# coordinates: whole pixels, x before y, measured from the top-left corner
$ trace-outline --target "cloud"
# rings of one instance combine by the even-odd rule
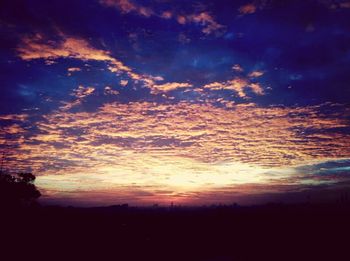
[[[106,62],[107,70],[118,75],[124,74],[134,83],[141,83],[150,89],[152,94],[158,94],[182,88],[191,87],[192,85],[188,83],[182,83],[172,82],[161,84],[158,83],[164,81],[164,77],[138,73],[116,58],[113,57],[110,52],[94,48],[86,41],[82,39],[72,38],[61,34],[61,41],[56,42],[44,40],[44,37],[40,35],[36,35],[32,38],[28,37],[23,38],[21,43],[17,49],[19,57],[20,57],[24,60],[30,61],[36,59],[54,60],[55,59],[64,58],[77,59],[85,61],[89,60]],[[65,106],[61,106],[61,109],[68,110],[82,103],[83,97],[78,97],[79,92],[74,95],[77,99],[72,102],[63,102]],[[130,80],[122,79],[120,82],[120,86],[127,86]],[[69,73],[80,70],[79,68],[68,68]],[[116,91],[108,90],[104,93],[110,93],[116,94]],[[78,89],[80,92],[82,89]]]
[[[155,16],[164,19],[168,20],[174,18],[179,24],[184,25],[190,23],[194,23],[199,25],[203,27],[202,32],[207,35],[214,33],[218,34],[221,31],[226,27],[215,21],[215,19],[207,12],[203,12],[192,14],[177,14],[173,12],[168,10],[157,13],[151,8],[139,5],[129,0],[101,0],[100,3],[105,6],[109,7],[113,7],[119,9],[121,13],[125,14],[133,12],[141,16],[146,17],[150,17]]]
[[[128,13],[133,11],[137,11],[138,10],[138,6],[132,2],[128,0],[101,0],[100,3],[106,6],[111,7],[116,7],[120,9],[123,13]]]
[[[76,59],[84,61],[99,61],[106,62],[108,70],[118,75],[125,74],[136,82],[142,82],[148,87],[154,84],[158,81],[162,81],[163,77],[137,73],[127,66],[121,61],[113,57],[109,51],[102,50],[92,47],[86,40],[77,38],[69,37],[61,33],[60,36],[62,38],[58,41],[49,40],[40,34],[24,37],[17,48],[18,56],[25,61],[29,61],[37,59],[44,59],[45,61],[63,58]],[[71,70],[77,71],[77,69],[69,69]]]
[[[247,75],[249,76],[247,77],[252,78],[257,78],[265,74],[263,73],[265,72],[259,71],[253,71]]]
[[[95,88],[93,87],[85,87],[80,85],[76,90],[75,89],[74,95],[76,98],[81,99],[91,94],[95,91]]]
[[[19,122],[27,120],[29,116],[28,114],[9,114],[7,115],[0,115],[0,121],[21,121]]]
[[[30,115],[28,114],[8,114],[6,115],[0,115],[0,149],[1,153],[4,153],[2,157],[6,156],[7,157],[15,156],[16,151],[14,149],[25,142],[25,139],[24,135],[29,132],[25,125],[29,125]]]
[[[239,12],[244,15],[247,14],[252,14],[256,12],[257,8],[257,6],[252,3],[251,4],[247,4],[242,6],[238,9]]]
[[[339,6],[342,8],[350,8],[350,2],[342,2],[338,4],[340,5]]]
[[[69,72],[74,72],[81,71],[81,68],[75,67],[71,67],[66,70]]]
[[[237,72],[242,72],[245,70],[238,64],[234,64],[236,65],[232,66],[232,70],[236,71]]]
[[[127,86],[128,82],[128,80],[121,80],[120,83],[120,85],[124,87]]]
[[[225,82],[214,82],[203,86],[204,89],[217,90],[232,90],[236,92],[237,92],[238,96],[242,98],[246,98],[248,97],[246,91],[247,89],[251,89],[255,94],[259,95],[263,95],[264,93],[263,89],[260,85],[259,83],[251,83],[246,79],[237,77],[233,79]]]
[[[107,95],[118,95],[119,93],[117,90],[113,90],[110,86],[106,86],[104,89],[104,94]]]
[[[6,126],[3,127],[2,130],[5,134],[18,134],[25,133],[26,131],[25,129],[18,124],[16,123]]]
[[[336,133],[330,130],[348,126],[348,122],[337,118],[335,114],[328,117],[318,113],[319,107],[297,107],[293,108],[275,107],[262,108],[252,104],[238,104],[229,109],[221,108],[208,104],[196,104],[184,102],[176,104],[158,104],[150,102],[135,102],[126,104],[118,103],[104,104],[97,112],[79,112],[57,111],[44,116],[44,120],[34,123],[39,131],[32,133],[28,130],[26,143],[17,149],[16,154],[25,161],[34,162],[41,158],[47,158],[46,162],[50,162],[58,164],[65,169],[70,169],[80,165],[83,169],[87,166],[116,164],[118,158],[123,159],[120,164],[130,164],[130,168],[143,172],[133,163],[131,158],[127,161],[128,155],[137,157],[137,153],[145,153],[157,157],[162,155],[169,156],[169,160],[180,161],[182,157],[208,163],[237,162],[270,166],[282,166],[301,163],[305,161],[333,157],[345,157],[350,156],[350,150],[347,145],[350,140],[349,134]],[[81,97],[92,93],[86,88],[81,88],[77,95]],[[350,110],[343,110],[342,115],[350,115]],[[47,171],[46,166],[41,165],[41,171]],[[143,162],[146,169],[148,162]],[[63,165],[59,162],[65,160]],[[15,123],[20,126],[20,122]]]
[[[177,21],[178,23],[183,25],[186,24],[187,21],[185,16],[181,15],[178,15],[177,17]]]
[[[100,3],[105,6],[118,8],[121,12],[125,14],[133,12],[141,16],[148,17],[146,18],[156,15],[153,9],[137,4],[136,3],[129,0],[100,0]],[[167,19],[171,13],[169,12],[164,12],[159,16],[166,19]]]
[[[108,51],[97,49],[91,46],[88,42],[83,39],[71,37],[61,34],[61,38],[60,41],[55,41],[49,40],[40,34],[36,34],[32,36],[27,36],[23,38],[20,44],[17,48],[18,56],[22,59],[28,61],[36,59],[54,60],[55,59],[64,58],[77,59],[85,61],[91,60],[94,61],[103,61],[109,63],[108,69],[112,72],[132,72],[131,68],[125,66],[122,62],[111,56],[110,52]]]
[[[214,106],[210,104],[199,104],[188,102],[182,102],[174,104],[162,104],[151,102],[131,102],[127,103],[107,103],[94,112],[75,112],[62,110],[54,111],[32,123],[35,129],[21,126],[24,122],[28,123],[25,117],[18,117],[18,122],[12,123],[7,135],[11,135],[11,156],[6,164],[7,168],[30,169],[43,175],[40,185],[49,191],[66,191],[71,188],[76,191],[93,190],[98,188],[103,191],[135,185],[144,187],[151,192],[161,188],[170,190],[176,193],[200,193],[209,189],[234,188],[249,184],[261,184],[261,190],[272,184],[299,184],[303,179],[303,169],[294,167],[317,161],[350,157],[350,134],[335,132],[334,129],[348,127],[346,117],[350,117],[350,109],[338,105],[335,113],[326,115],[322,113],[328,105],[301,107],[260,107],[254,104],[237,104],[228,109]],[[78,97],[85,97],[94,91],[86,87],[80,87],[73,93]],[[12,119],[14,116],[1,116],[5,119]],[[0,140],[4,140],[4,133],[0,133]],[[313,182],[318,185],[317,177]]]
[[[76,89],[75,89],[71,95],[72,96],[76,99],[75,100],[71,102],[61,102],[65,105],[63,106],[61,106],[60,109],[64,110],[68,110],[72,108],[81,104],[85,97],[86,97],[92,94],[95,90],[95,88],[93,87],[85,87],[81,85]]]
[[[108,7],[115,7],[119,9],[122,13],[126,13],[135,12],[140,15],[145,17],[149,17],[155,14],[151,8],[144,7],[137,4],[129,0],[100,0],[100,3]]]
[[[207,12],[202,12],[197,14],[182,15],[178,15],[176,19],[179,24],[184,25],[188,23],[192,23],[200,25],[202,27],[202,32],[207,35],[213,34],[214,33],[218,34],[222,32],[224,29],[226,27],[216,22],[214,18]]]
[[[77,72],[81,71],[81,68],[75,67],[71,67],[67,69],[68,73],[68,74],[66,75],[71,76],[73,72]]]
[[[172,12],[168,11],[164,11],[160,16],[162,18],[167,19],[171,19],[173,16]]]
[[[212,16],[207,12],[201,12],[201,13],[188,16],[187,19],[193,22],[202,25],[204,28],[202,30],[203,33],[208,35],[219,31],[225,28],[224,26],[216,22]]]
[[[319,3],[325,5],[329,8],[331,9],[346,8],[350,8],[350,2],[348,1],[333,1],[319,0]]]
[[[192,87],[192,84],[187,83],[169,82],[170,83],[159,84],[155,84],[150,86],[151,90],[151,93],[155,94],[172,91],[178,89],[183,88],[187,88]]]
[[[120,81],[120,86],[128,86],[130,82],[136,84],[140,84],[150,89],[150,93],[155,95],[177,90],[180,91],[190,87],[194,87],[192,83],[176,82],[162,82],[166,80],[160,76],[155,76],[136,72],[121,61],[113,56],[109,51],[97,49],[93,47],[86,41],[82,39],[72,38],[60,33],[61,40],[52,41],[38,34],[31,37],[24,37],[22,42],[17,49],[19,55],[23,60],[46,59],[52,60],[62,58],[78,59],[83,61],[92,60],[105,62],[107,69],[111,72],[124,77]],[[248,75],[248,77],[235,77],[234,79],[224,82],[215,82],[206,84],[196,89],[201,90],[231,90],[236,92],[239,97],[244,98],[248,98],[251,92],[258,95],[263,95],[264,91],[260,83],[252,82],[250,78],[257,78],[263,73],[259,71],[255,71]],[[82,103],[84,97],[75,97],[77,100],[66,102],[68,101],[61,102],[64,104],[60,109],[68,110]],[[207,23],[207,21],[211,21],[211,17],[206,15],[191,17],[199,23]],[[238,72],[244,71],[239,65],[236,65],[232,68]],[[69,73],[80,70],[81,69],[73,67],[68,69]],[[230,103],[219,102],[230,108]],[[105,90],[105,93],[111,93],[111,90]],[[164,97],[168,99],[173,99],[173,97]]]
[[[58,42],[49,41],[45,41],[44,36],[37,34],[31,37],[24,37],[20,45],[17,49],[19,57],[24,60],[43,59],[71,58],[85,60],[108,61],[112,61],[114,60],[107,51],[99,50],[91,47],[85,40],[76,38],[68,37],[64,37],[62,41]]]

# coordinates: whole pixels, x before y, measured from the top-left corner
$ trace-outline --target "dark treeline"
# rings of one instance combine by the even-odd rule
[[[0,170],[0,208],[15,208],[29,206],[36,203],[36,199],[42,195],[36,187],[35,188],[34,182],[36,177],[31,173],[22,172],[18,173],[7,173]]]
[[[51,259],[70,260],[166,260],[193,260],[214,261],[237,260],[349,260],[350,206],[346,201],[335,204],[299,204],[291,205],[277,204],[243,207],[237,205],[204,207],[157,207],[143,208],[124,205],[93,208],[84,208],[49,206],[43,207],[36,204],[22,204],[16,208],[8,208],[8,204],[1,206],[1,254],[10,253],[13,261],[18,256],[25,256],[27,260]],[[31,193],[17,194],[12,202],[34,201],[38,196],[35,187],[29,186]],[[10,182],[22,186],[34,185],[32,178],[18,177],[18,180]]]

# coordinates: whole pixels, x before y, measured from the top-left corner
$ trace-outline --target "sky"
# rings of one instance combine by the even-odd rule
[[[189,205],[242,203],[253,204],[274,201],[337,199],[350,185],[350,4],[348,0],[253,0],[249,1],[91,0],[10,0],[0,2],[0,146],[3,171],[29,171],[37,175],[36,184],[42,193],[41,201],[48,203],[83,205],[106,205],[127,203],[136,205],[165,204],[171,203]]]

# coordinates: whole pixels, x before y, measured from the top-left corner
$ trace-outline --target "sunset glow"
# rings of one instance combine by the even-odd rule
[[[349,10],[347,1],[312,1],[304,6],[304,21],[295,11],[295,2],[283,8],[272,1],[255,1],[242,4],[207,1],[194,2],[168,1],[94,0],[62,4],[59,0],[51,3],[28,1],[19,9],[20,17],[12,16],[16,7],[6,3],[8,15],[1,19],[1,33],[4,43],[1,47],[2,88],[0,102],[0,146],[3,156],[3,168],[12,171],[30,171],[38,175],[36,185],[44,192],[41,201],[99,205],[119,203],[146,204],[208,204],[242,202],[256,203],[265,195],[295,193],[325,186],[332,188],[348,186],[350,161],[350,81],[348,70],[350,63],[350,51]],[[66,19],[62,15],[63,11],[75,19]],[[328,22],[321,19],[322,14],[327,16]]]

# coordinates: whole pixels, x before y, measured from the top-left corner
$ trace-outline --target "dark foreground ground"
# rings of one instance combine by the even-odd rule
[[[136,208],[124,206],[118,206],[102,208],[77,208],[43,207],[12,209],[2,209],[1,214],[1,255],[11,254],[11,259],[5,258],[0,260],[15,260],[19,256],[25,256],[27,260],[107,260],[201,260],[205,261],[250,260],[350,260],[350,203],[325,205],[267,205],[256,207],[239,207],[235,206],[225,207],[195,208]]]

